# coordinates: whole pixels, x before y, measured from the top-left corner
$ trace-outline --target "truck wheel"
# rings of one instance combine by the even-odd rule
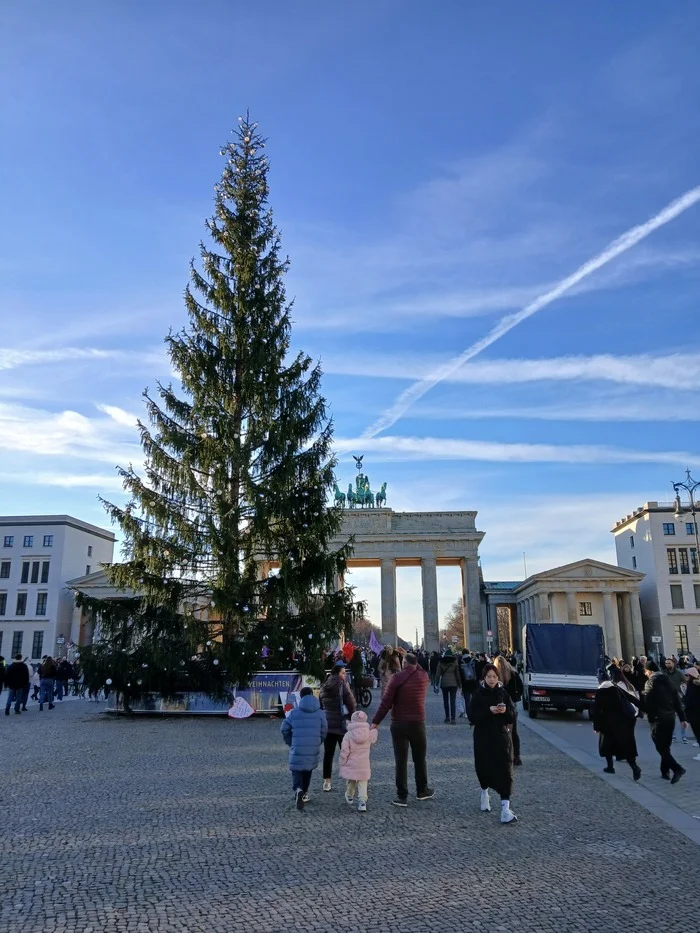
[[[538,715],[538,710],[534,707],[530,706],[528,710],[528,714],[529,718],[534,719],[536,719]]]

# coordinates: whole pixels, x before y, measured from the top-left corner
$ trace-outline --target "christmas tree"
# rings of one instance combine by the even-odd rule
[[[156,394],[144,391],[148,420],[139,424],[146,469],[118,468],[130,500],[124,507],[103,503],[124,539],[124,562],[107,568],[111,583],[136,597],[109,605],[93,605],[100,614],[100,641],[83,658],[88,668],[108,676],[126,696],[149,690],[202,689],[212,692],[225,683],[242,682],[256,669],[298,669],[319,674],[323,649],[351,625],[362,604],[354,604],[352,589],[336,587],[350,552],[350,543],[333,550],[331,541],[339,532],[342,512],[327,505],[334,480],[332,428],[320,390],[321,372],[308,355],[290,351],[291,319],[283,281],[289,261],[281,256],[280,240],[268,203],[268,162],[258,126],[245,117],[221,152],[226,164],[215,190],[215,208],[184,294],[189,324],[166,339],[172,367],[181,380],[181,390],[158,383]]]

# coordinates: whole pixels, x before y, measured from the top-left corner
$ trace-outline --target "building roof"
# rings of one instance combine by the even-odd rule
[[[612,534],[618,532],[622,529],[629,523],[637,519],[642,515],[650,513],[675,513],[675,502],[665,501],[667,502],[651,501],[645,503],[623,518],[617,521],[611,530]],[[691,512],[688,508],[686,511]]]
[[[0,527],[17,526],[36,526],[67,525],[106,539],[113,542],[117,540],[114,533],[71,516],[65,515],[36,515],[0,516]]]
[[[510,590],[516,589],[524,581],[496,581],[494,582],[484,582],[483,585],[485,589]]]

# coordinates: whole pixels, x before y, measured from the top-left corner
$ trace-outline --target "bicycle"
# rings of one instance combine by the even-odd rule
[[[356,698],[358,706],[365,708],[369,707],[372,702],[372,692],[368,687],[362,686],[356,686]]]

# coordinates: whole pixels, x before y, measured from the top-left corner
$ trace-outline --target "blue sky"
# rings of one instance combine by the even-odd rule
[[[0,302],[3,326],[0,366],[0,512],[68,512],[104,524],[96,493],[120,495],[113,464],[140,460],[132,418],[142,412],[140,390],[168,374],[161,337],[184,322],[182,292],[221,167],[219,147],[247,107],[270,140],[272,203],[291,262],[288,293],[295,298],[295,342],[322,360],[342,461],[339,478],[346,485],[355,473],[349,453],[362,453],[373,486],[388,481],[388,504],[397,509],[477,509],[486,578],[517,578],[525,550],[530,573],[587,555],[613,561],[612,521],[647,499],[666,498],[688,465],[700,475],[697,423],[700,353],[697,322],[700,275],[700,204],[686,211],[508,333],[417,401],[397,422],[370,441],[361,436],[407,387],[443,364],[600,252],[614,239],[698,184],[700,76],[696,45],[700,24],[698,4],[511,2],[360,2],[350,5],[223,2],[26,2],[0,8],[0,197]],[[409,573],[398,588],[404,633],[415,625],[417,579]],[[441,609],[456,596],[456,578],[441,574]],[[376,615],[376,577],[359,577]]]

